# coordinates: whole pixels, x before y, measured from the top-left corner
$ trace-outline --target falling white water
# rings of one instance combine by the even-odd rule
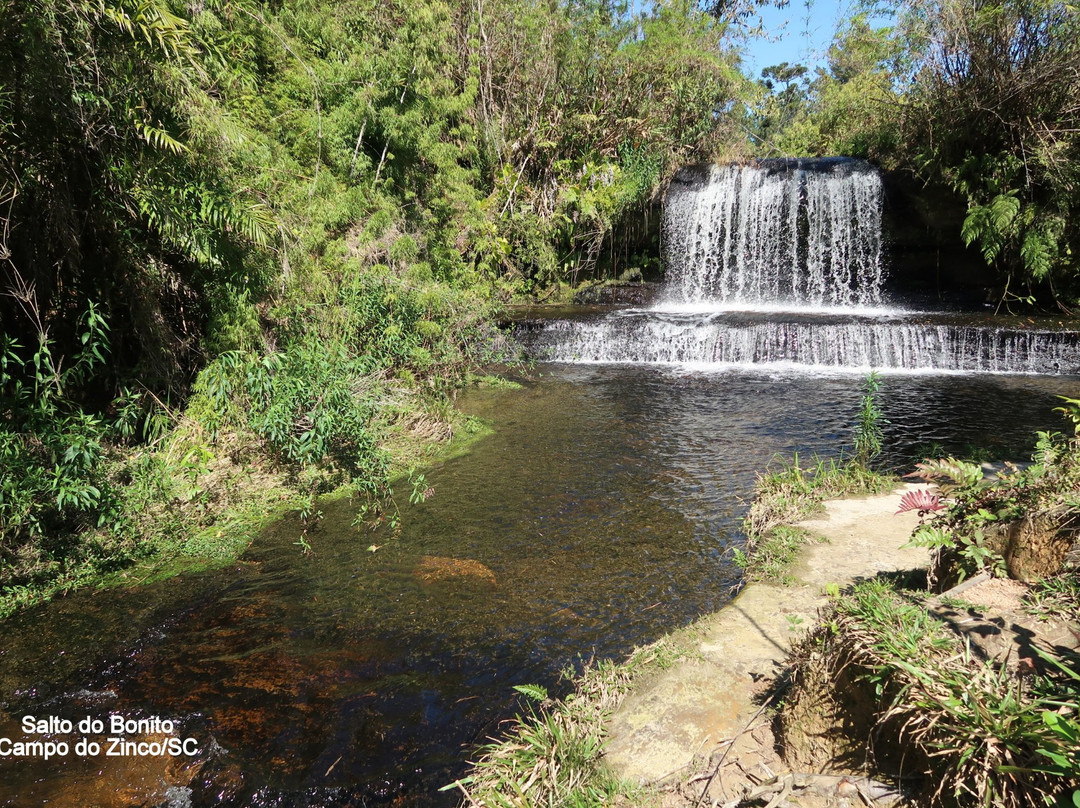
[[[555,321],[531,339],[537,354],[553,361],[581,363],[640,363],[718,368],[779,366],[863,372],[872,369],[959,373],[1080,374],[1080,359],[1075,332],[994,328],[954,322],[854,321],[824,321],[810,317],[764,321],[713,315],[665,315],[639,310],[590,322]]]
[[[616,311],[594,319],[549,321],[519,332],[537,358],[568,363],[642,363],[707,369],[750,368],[865,372],[870,369],[925,373],[1003,373],[1080,375],[1079,335],[1073,331],[1008,327],[963,316],[907,312],[882,305],[881,182],[877,172],[865,161],[831,158],[820,160],[771,160],[748,166],[712,167],[705,172],[689,169],[672,183],[665,202],[664,234],[667,277],[659,304],[652,308]]]
[[[666,198],[664,222],[665,254],[668,278],[663,299],[669,304],[691,303],[799,305],[807,307],[871,307],[881,305],[881,221],[882,187],[878,173],[863,161],[773,161],[761,165],[712,167],[704,182],[673,183]]]

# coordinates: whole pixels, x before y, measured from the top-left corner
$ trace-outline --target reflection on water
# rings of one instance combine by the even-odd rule
[[[296,521],[288,518],[264,535],[234,567],[127,592],[81,593],[10,620],[0,644],[0,696],[8,713],[0,734],[12,733],[24,712],[80,717],[92,712],[171,717],[201,743],[201,755],[181,766],[159,761],[63,761],[45,764],[0,759],[0,805],[148,804],[328,806],[380,803],[452,804],[457,797],[436,790],[459,775],[469,754],[514,708],[512,684],[539,683],[558,689],[558,671],[592,657],[617,656],[724,604],[739,577],[727,550],[743,541],[737,525],[756,473],[777,453],[833,454],[848,440],[860,396],[858,377],[732,373],[705,375],[633,367],[543,366],[541,377],[519,390],[471,394],[461,404],[497,427],[470,455],[446,462],[426,475],[436,494],[420,506],[404,506],[401,536],[376,536],[352,526],[354,510],[346,500],[326,505],[324,523],[311,539],[314,556],[298,554]],[[1057,393],[1077,394],[1075,378],[910,376],[885,379],[883,398],[890,463],[901,465],[931,443],[953,452],[986,445],[998,457],[1021,458],[1030,451],[1034,430],[1064,426],[1052,411]],[[126,788],[114,803],[98,792]]]

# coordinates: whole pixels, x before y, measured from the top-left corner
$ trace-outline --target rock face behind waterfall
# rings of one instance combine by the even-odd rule
[[[859,307],[880,305],[882,273],[881,246],[882,183],[878,172],[867,162],[839,157],[808,160],[763,160],[752,164],[687,168],[677,173],[666,196],[663,232],[667,278],[665,300],[675,304],[704,302]]]

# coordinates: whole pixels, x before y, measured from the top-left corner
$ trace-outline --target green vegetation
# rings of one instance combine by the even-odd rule
[[[1080,17],[1073,6],[1059,0],[897,0],[884,4],[867,4],[838,31],[825,68],[810,77],[802,66],[783,64],[764,71],[762,100],[753,107],[749,122],[759,154],[793,156],[842,154],[859,157],[917,176],[922,182],[956,192],[968,205],[961,238],[980,251],[988,267],[987,285],[999,285],[1002,305],[1051,297],[1061,307],[1072,307],[1080,294],[1075,256],[1080,248],[1080,196],[1078,192],[1080,141],[1080,85],[1074,80],[1080,65]]]
[[[1071,544],[1074,530],[1080,518],[1080,448],[1079,437],[1040,432],[1032,464],[1024,468],[1006,468],[993,479],[984,478],[980,466],[953,459],[923,461],[914,474],[937,483],[947,508],[915,530],[911,543],[931,548],[934,553],[930,574],[931,582],[944,589],[973,574],[986,570],[1004,578],[1013,571],[1027,578],[1039,578],[1058,571]],[[1038,557],[1030,562],[1020,558],[1020,553],[1031,551]]]
[[[638,254],[639,266],[605,267],[613,236],[632,223],[679,164],[722,156],[843,153],[864,156],[956,190],[969,201],[963,238],[983,251],[1006,304],[1044,293],[1069,306],[1074,294],[1078,176],[1077,15],[1055,0],[896,0],[890,27],[875,27],[872,8],[853,16],[838,34],[826,69],[813,76],[801,65],[774,65],[756,87],[738,72],[737,45],[754,5],[663,0],[642,10],[618,0],[544,3],[512,0],[457,6],[438,0],[381,4],[214,0],[191,7],[173,0],[48,0],[36,5],[0,0],[0,302],[0,454],[12,473],[0,485],[0,587],[46,588],[155,555],[275,486],[315,515],[314,497],[345,483],[360,493],[373,519],[394,513],[388,480],[406,469],[387,447],[452,434],[449,400],[485,364],[515,361],[514,349],[489,323],[498,304],[606,277],[638,277],[656,256]],[[868,467],[876,451],[880,414],[866,410],[855,447],[856,462]],[[265,475],[255,487],[241,469]]]
[[[754,497],[743,521],[743,528],[747,538],[747,550],[734,549],[735,560],[750,581],[769,581],[786,583],[790,577],[788,569],[798,556],[798,550],[811,539],[811,533],[793,526],[820,511],[825,500],[842,497],[881,493],[896,487],[896,477],[873,470],[871,463],[880,453],[882,447],[881,414],[877,400],[879,385],[876,375],[872,373],[867,379],[854,434],[855,454],[851,460],[813,457],[809,464],[802,466],[798,453],[779,469],[760,473],[757,478]]]
[[[1050,298],[1065,309],[1080,301],[1080,14],[1062,0],[894,0],[890,25],[875,28],[870,8],[848,19],[816,76],[800,65],[773,65],[756,87],[739,73],[733,33],[754,4],[655,0],[643,10],[619,0],[333,3],[304,0],[0,0],[0,533],[0,615],[88,582],[148,580],[185,564],[223,563],[240,552],[265,518],[289,510],[299,512],[298,548],[310,551],[320,495],[336,490],[359,494],[360,518],[395,523],[394,480],[422,499],[428,448],[479,430],[453,413],[453,392],[519,357],[490,321],[500,304],[600,278],[614,234],[641,212],[680,164],[717,157],[842,154],[862,156],[960,194],[968,208],[960,238],[981,252],[1004,305]],[[906,596],[871,583],[838,600],[835,613],[811,639],[842,672],[855,662],[881,703],[880,718],[934,768],[937,800],[1031,804],[1058,796],[1078,778],[1077,670],[1073,660],[1051,659],[1031,684],[972,657]],[[942,483],[948,508],[921,527],[913,540],[935,548],[933,578],[940,587],[980,570],[1012,573],[1016,536],[1056,554],[1080,515],[1080,438],[1042,434],[1034,464],[985,482],[979,468],[954,460],[923,463],[922,473]],[[473,774],[455,785],[477,802],[516,805],[597,804],[628,794],[600,766],[602,723],[636,671],[669,653],[661,645],[640,651],[626,666],[599,665],[582,676],[578,695],[520,717],[508,743],[485,748]],[[792,462],[761,477],[746,520],[748,576],[779,580],[804,537],[789,527],[831,497],[880,491],[894,483],[872,469],[883,441],[876,377],[867,380],[850,461]],[[1077,579],[1052,571],[1031,597],[1032,610],[1076,616]],[[655,255],[621,276],[635,279]],[[1080,425],[1076,400],[1062,408]]]
[[[869,469],[871,465],[881,454],[884,436],[882,425],[886,422],[881,411],[877,395],[880,390],[880,376],[875,372],[871,372],[864,378],[863,393],[860,403],[860,408],[853,438],[854,457],[852,462],[864,469]]]
[[[790,463],[784,463],[780,469],[758,474],[754,498],[742,523],[747,537],[747,549],[735,551],[736,563],[743,568],[749,580],[784,582],[788,576],[787,569],[809,537],[808,533],[792,526],[820,511],[825,500],[835,498],[880,493],[895,487],[896,477],[879,473],[858,463],[815,458],[805,466],[796,454]]]
[[[783,64],[764,70],[760,87],[767,91],[752,109],[749,123],[759,153],[765,156],[813,156],[842,155],[865,157],[889,167],[899,166],[903,115],[904,78],[910,71],[910,55],[892,27],[871,27],[871,9],[853,14],[837,32],[824,68],[811,75],[804,66]],[[899,2],[889,7],[902,14]]]
[[[1050,576],[1036,582],[1026,597],[1026,609],[1032,614],[1043,619],[1060,618],[1080,627],[1080,574],[1075,570],[1066,570],[1056,575]]]
[[[854,450],[852,458],[824,459],[815,456],[808,465],[803,466],[797,453],[777,470],[768,470],[757,475],[754,498],[742,523],[747,539],[747,551],[736,550],[735,559],[751,580],[784,580],[786,567],[796,557],[798,549],[807,540],[807,533],[792,526],[820,511],[825,500],[843,497],[879,493],[889,490],[897,484],[895,477],[873,470],[872,465],[882,451],[884,420],[879,402],[880,378],[872,371],[863,381],[863,394],[852,435]]]
[[[929,612],[917,593],[898,591],[881,581],[867,581],[837,598],[818,626],[795,651],[794,693],[785,706],[786,731],[798,733],[798,700],[835,688],[836,724],[860,729],[852,740],[873,772],[903,759],[905,773],[924,773],[921,803],[947,805],[1053,806],[1059,798],[1070,798],[1080,779],[1077,712],[1080,707],[1080,670],[1075,659],[1045,658],[1044,672],[1025,678],[997,660],[984,660]],[[859,704],[874,704],[872,715],[858,714]]]
[[[963,234],[966,243],[978,245],[987,262],[1009,280],[1053,282],[1055,276],[1074,276],[1078,232],[1075,159],[1080,147],[1076,124],[1080,109],[1080,90],[1073,78],[1080,63],[1080,23],[1074,10],[1063,3],[1040,0],[1010,0],[999,2],[929,4],[907,17],[905,36],[921,43],[918,80],[912,96],[911,132],[917,145],[925,176],[939,176],[967,198],[969,207]]]
[[[448,440],[457,428],[452,393],[486,365],[517,361],[513,347],[489,323],[498,302],[595,274],[612,230],[637,214],[678,164],[713,154],[735,129],[731,119],[717,117],[743,87],[722,14],[667,0],[639,13],[607,0],[546,4],[508,0],[459,7],[437,0],[377,4],[214,0],[192,6],[171,0],[50,0],[33,4],[0,0],[0,407],[0,453],[6,472],[0,485],[0,583],[8,603],[21,603],[156,557],[190,554],[217,559],[243,545],[231,535],[192,543],[191,536],[265,501],[299,508],[307,525],[319,515],[315,497],[344,484],[358,493],[366,519],[395,519],[389,481],[423,459],[417,442]]]
[[[796,561],[800,549],[809,542],[814,540],[812,534],[807,530],[789,525],[777,525],[754,543],[750,551],[734,550],[735,563],[743,570],[747,581],[773,582],[789,585],[793,579],[790,573],[791,565]]]
[[[768,471],[758,475],[754,500],[750,504],[743,526],[748,536],[752,541],[766,535],[777,526],[794,524],[819,512],[825,499],[879,493],[896,485],[896,479],[853,463],[815,457],[809,464],[804,464],[796,454],[790,463],[782,463],[778,470]]]
[[[522,685],[514,688],[533,702],[523,715],[519,715],[500,740],[481,748],[470,774],[441,790],[460,790],[467,805],[561,808],[565,806],[601,806],[623,801],[638,805],[642,789],[617,779],[603,764],[604,722],[616,709],[636,678],[651,670],[669,667],[683,655],[675,640],[665,638],[634,651],[622,664],[602,660],[580,672],[566,671],[566,678],[574,680],[575,692],[563,700],[549,701],[543,688]]]
[[[1080,721],[1080,669],[1076,654],[1035,646],[1034,656],[1019,661],[1020,671],[1008,659],[986,658],[931,611],[928,593],[903,590],[897,581],[874,580],[857,584],[848,594],[833,590],[831,607],[793,652],[793,670],[780,721],[785,745],[814,747],[818,760],[887,777],[899,771],[922,778],[911,794],[921,805],[1067,805],[1080,798]],[[1062,563],[1075,538],[1080,427],[1072,437],[1040,432],[1033,463],[1023,469],[1008,467],[994,478],[985,478],[980,466],[951,458],[920,462],[915,475],[937,483],[937,495],[907,496],[906,509],[920,509],[923,521],[911,540],[936,550],[929,580],[941,590],[978,571],[1040,577],[1027,598],[1027,610],[1038,619],[1063,619],[1078,627],[1078,576]],[[802,538],[783,524],[801,518],[813,504],[819,477],[821,489],[841,484],[844,468],[834,463],[803,469],[796,463],[759,479],[759,494],[747,516],[747,531],[760,530],[743,565],[755,580],[783,580],[785,559],[795,555]],[[880,421],[873,379],[869,379],[856,436],[869,434]],[[1080,421],[1075,400],[1063,399],[1062,411],[1076,426]],[[822,732],[821,717],[828,716],[832,728]],[[857,460],[845,469],[866,471]]]
[[[782,716],[786,741],[798,745],[811,730],[802,726],[810,715],[830,715],[835,731],[824,755],[846,766],[867,767],[874,774],[888,775],[902,762],[905,771],[923,777],[918,804],[1011,806],[1072,804],[1080,799],[1080,720],[1080,656],[1035,639],[1024,657],[989,656],[933,612],[929,593],[901,589],[897,583],[877,580],[858,584],[847,594],[834,593],[832,606],[795,653],[794,683]],[[936,482],[936,494],[907,495],[901,509],[920,510],[922,521],[911,542],[934,549],[928,582],[938,592],[979,571],[1032,581],[1024,607],[1034,620],[1062,620],[1080,629],[1080,583],[1066,561],[1077,527],[1079,435],[1040,433],[1033,463],[1023,469],[1008,467],[994,477],[985,477],[980,466],[951,458],[922,461],[913,475]],[[939,602],[980,612],[986,608],[946,595]],[[1061,411],[1077,424],[1076,402],[1065,398]],[[1034,635],[1021,618],[1012,618],[1015,632]]]

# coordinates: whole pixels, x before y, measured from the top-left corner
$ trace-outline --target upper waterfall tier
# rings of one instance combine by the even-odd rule
[[[881,219],[882,183],[876,170],[864,161],[830,158],[815,160],[767,160],[744,166],[713,166],[705,173],[686,169],[673,180],[666,197],[663,230],[667,275],[664,300],[674,304],[710,302],[733,304],[823,307],[873,307],[881,304]]]

